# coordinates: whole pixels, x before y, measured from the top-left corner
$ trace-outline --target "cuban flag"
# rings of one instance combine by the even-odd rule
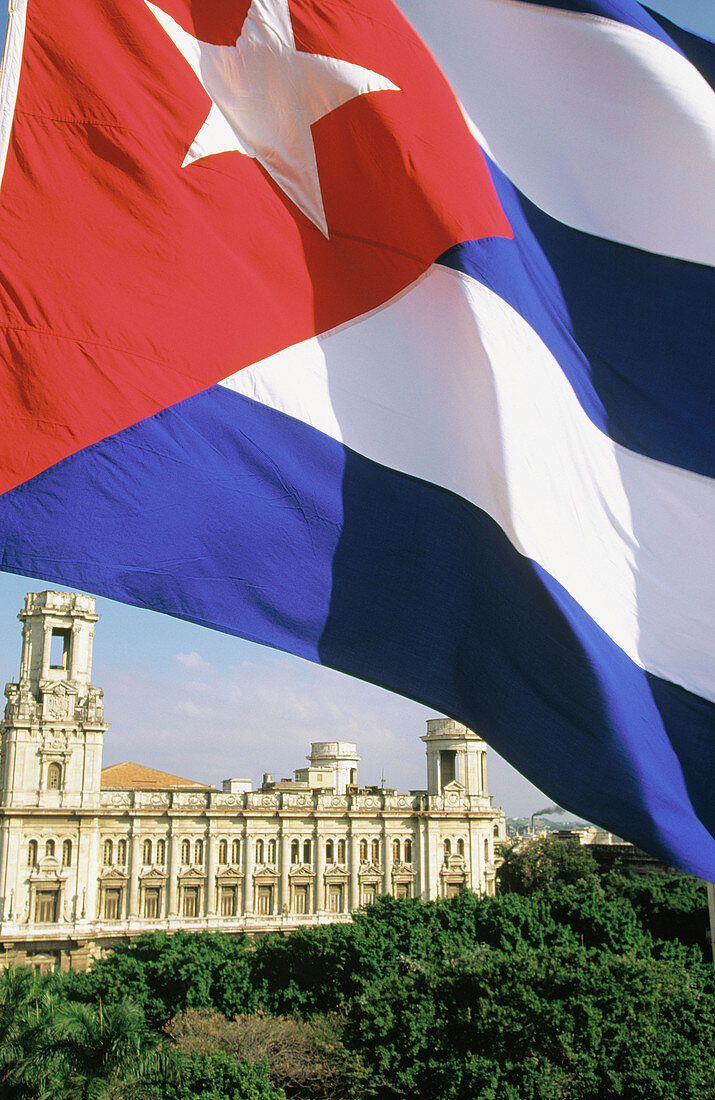
[[[713,592],[712,263],[715,256],[715,97],[708,81],[713,49],[629,0],[443,0],[194,0],[17,0],[11,18],[0,92],[1,187],[0,567],[79,587],[278,647],[406,694],[468,724],[560,804],[705,878],[715,879]]]

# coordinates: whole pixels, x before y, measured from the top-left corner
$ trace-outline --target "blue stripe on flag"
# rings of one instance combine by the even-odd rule
[[[555,581],[516,552],[492,519],[454,494],[373,463],[310,427],[221,387],[215,387],[68,459],[0,498],[3,569],[61,581],[283,648],[403,692],[488,733],[490,743],[561,804],[632,839],[646,849],[705,877],[715,877],[714,805],[705,781],[713,766],[712,707],[642,672],[593,622]]]
[[[502,297],[530,324],[559,362],[585,412],[596,425],[618,443],[646,456],[709,476],[715,476],[715,444],[712,376],[707,349],[715,347],[715,312],[702,309],[704,300],[715,300],[715,269],[653,254],[587,234],[564,225],[535,206],[490,161],[490,169],[500,199],[515,233],[512,240],[494,238],[460,244],[441,256],[439,263],[467,273]]]

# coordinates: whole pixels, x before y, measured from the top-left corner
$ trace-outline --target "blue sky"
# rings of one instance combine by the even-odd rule
[[[359,775],[361,782],[381,782],[406,790],[425,785],[424,752],[419,739],[432,712],[401,697],[281,653],[150,612],[143,612],[102,598],[97,604],[102,616],[96,634],[94,682],[105,690],[106,719],[112,724],[105,743],[105,764],[131,759],[198,780],[217,782],[228,775],[258,779],[264,771],[287,776],[300,766],[312,740],[339,739],[356,741],[363,758]],[[49,586],[41,582],[0,573],[0,680],[17,679],[21,631],[16,616],[27,592]],[[495,801],[510,814],[528,814],[551,801],[492,752],[489,785]],[[658,0],[650,5],[685,27],[715,38],[715,0]]]

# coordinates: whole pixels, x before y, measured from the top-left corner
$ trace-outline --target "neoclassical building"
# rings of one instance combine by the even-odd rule
[[[22,641],[19,682],[6,685],[7,702],[0,732],[0,963],[28,963],[38,966],[84,967],[103,948],[152,928],[258,932],[340,920],[381,893],[428,899],[452,895],[465,887],[491,892],[495,883],[494,843],[506,837],[504,811],[493,806],[487,791],[486,744],[463,725],[443,718],[426,723],[427,787],[407,793],[359,785],[356,744],[338,741],[313,743],[307,766],[296,770],[293,779],[274,780],[268,773],[257,790],[247,779],[225,779],[220,789],[129,762],[102,768],[104,721],[103,692],[91,683],[93,637],[98,617],[92,596],[49,592],[30,593],[20,614]]]

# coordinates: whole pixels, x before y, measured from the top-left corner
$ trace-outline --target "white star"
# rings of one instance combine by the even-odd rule
[[[287,0],[253,0],[235,46],[221,46],[203,42],[183,30],[170,16],[147,0],[148,7],[190,65],[212,101],[209,113],[183,160],[182,168],[205,156],[234,150],[256,159],[281,188],[327,238],[328,234],[311,129],[311,124],[357,96],[380,90],[400,90],[388,79],[361,66],[340,60],[296,50]]]

